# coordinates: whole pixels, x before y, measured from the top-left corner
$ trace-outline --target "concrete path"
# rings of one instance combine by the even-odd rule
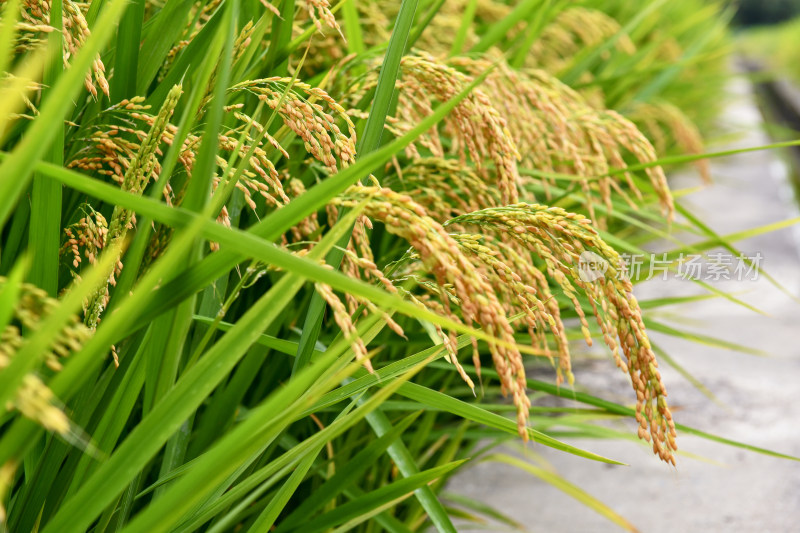
[[[711,347],[652,332],[653,340],[710,389],[721,403],[713,403],[666,364],[661,365],[676,421],[719,435],[800,457],[800,305],[775,288],[763,276],[757,281],[719,281],[717,285],[771,315],[762,316],[725,300],[717,299],[665,308],[650,316],[674,326],[758,348],[770,355],[759,357]],[[634,443],[584,439],[571,441],[578,446],[631,464],[627,468],[593,463],[540,446],[534,447],[563,477],[593,494],[646,533],[722,532],[733,533],[800,531],[800,463],[776,459],[679,433],[678,443],[681,450],[713,460],[714,464],[681,455],[676,470],[660,463],[646,447]],[[717,232],[726,234],[798,216],[788,181],[786,167],[774,152],[755,152],[713,161],[714,185],[687,197],[684,204]],[[528,531],[575,533],[621,531],[618,527],[561,492],[516,469],[495,464],[480,464],[454,479],[449,489],[492,505],[525,525]],[[800,295],[800,240],[794,227],[736,243],[741,252],[762,254],[762,267],[795,295]],[[724,118],[726,125],[742,134],[730,147],[765,145],[771,141],[760,131],[761,119],[745,79],[734,79],[730,85],[731,101]],[[579,362],[575,372],[579,389],[629,405],[633,401],[626,377],[614,367],[610,357]],[[672,278],[666,281],[650,281],[636,287],[639,300],[698,293],[696,284]],[[670,177],[674,189],[697,186],[697,176],[690,171]],[[616,427],[635,433],[635,425],[619,423]]]

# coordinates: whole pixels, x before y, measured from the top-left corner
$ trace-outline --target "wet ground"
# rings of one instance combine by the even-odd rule
[[[722,436],[800,457],[800,305],[772,285],[763,275],[757,280],[712,282],[768,314],[764,316],[720,298],[662,308],[649,316],[669,325],[760,349],[767,355],[762,357],[716,348],[652,331],[651,338],[717,396],[715,404],[666,364],[661,365],[676,421]],[[679,433],[680,450],[707,459],[679,456],[677,469],[665,466],[644,446],[631,442],[582,439],[569,442],[631,465],[613,466],[587,461],[540,446],[533,449],[553,465],[560,475],[597,497],[646,533],[717,532],[735,533],[800,531],[800,463],[769,457]],[[718,159],[711,163],[715,184],[682,199],[686,206],[722,236],[798,216],[785,167],[776,152],[760,151]],[[514,468],[493,464],[480,464],[454,479],[449,489],[494,506],[535,532],[618,532],[620,528],[563,493]],[[800,233],[797,226],[737,242],[736,247],[748,254],[761,253],[761,266],[795,296],[800,296]],[[737,78],[730,85],[730,102],[723,120],[728,128],[742,134],[731,144],[712,147],[717,150],[770,143],[760,128],[761,120],[747,81]],[[593,394],[627,404],[632,402],[626,377],[607,359],[578,362],[575,373],[578,386]],[[636,294],[640,300],[702,293],[694,283],[673,278],[638,284]],[[670,176],[673,189],[698,186],[698,177],[688,169]],[[620,429],[635,432],[635,424],[619,425]]]

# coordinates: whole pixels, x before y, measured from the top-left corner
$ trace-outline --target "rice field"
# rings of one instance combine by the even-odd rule
[[[589,432],[601,439],[636,439],[664,469],[681,468],[680,432],[699,433],[672,413],[659,366],[676,364],[649,341],[650,313],[673,300],[638,301],[629,259],[658,238],[672,242],[663,268],[677,272],[687,251],[703,257],[720,246],[736,255],[736,241],[774,229],[754,227],[733,236],[718,236],[680,201],[686,190],[670,188],[669,169],[692,168],[698,188],[714,180],[707,160],[731,154],[705,146],[716,138],[731,45],[727,2],[593,0],[577,4],[556,0],[220,0],[204,1],[111,0],[7,0],[0,2],[0,390],[0,532],[455,531],[454,521],[511,520],[482,502],[441,495],[446,481],[510,442],[550,448],[591,462],[622,464],[570,441]],[[627,401],[618,403],[582,392],[573,364],[588,348],[601,349],[609,368],[625,377]],[[595,496],[553,474],[539,477],[626,530],[634,526]],[[703,432],[708,440],[790,461],[779,453]],[[745,306],[735,295],[698,280],[705,294]],[[565,410],[546,400],[567,394],[583,407]],[[609,420],[626,420],[627,434],[608,428]],[[587,277],[587,258],[604,269]],[[531,379],[531,372],[545,368],[550,380]],[[689,245],[678,237],[686,232],[702,239]],[[736,350],[749,350],[724,339],[711,339]]]

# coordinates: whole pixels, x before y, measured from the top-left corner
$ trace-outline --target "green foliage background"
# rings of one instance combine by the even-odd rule
[[[425,195],[401,184],[419,158],[436,156],[434,134],[449,171],[419,186],[479,203],[480,192],[498,198],[496,152],[467,157],[458,143],[470,138],[468,126],[453,119],[502,65],[559,101],[581,102],[581,111],[630,128],[613,130],[604,142],[615,147],[627,135],[659,150],[660,159],[640,158],[626,148],[596,176],[556,147],[519,154],[520,190],[555,208],[552,249],[568,250],[572,222],[591,215],[604,249],[633,253],[668,230],[662,209],[670,196],[649,178],[655,168],[703,160],[702,133],[711,133],[726,76],[728,9],[716,2],[591,0],[576,7],[560,0],[485,1],[282,1],[270,6],[258,0],[185,1],[95,0],[87,4],[58,0],[42,3],[4,0],[0,35],[0,198],[0,471],[1,528],[11,531],[67,532],[416,530],[454,531],[453,519],[514,521],[478,502],[440,493],[449,476],[477,461],[513,462],[629,530],[633,526],[593,497],[547,470],[497,452],[498,445],[526,438],[588,460],[619,463],[567,444],[571,436],[626,438],[601,424],[610,417],[634,420],[637,411],[552,383],[523,378],[513,405],[502,397],[510,382],[493,364],[501,348],[539,354],[525,327],[505,341],[486,322],[465,320],[463,296],[403,237],[372,203],[389,197],[389,191],[365,193],[354,184],[399,183],[403,206]],[[540,254],[528,249],[522,265],[539,273],[567,339],[604,338],[599,325],[581,327],[579,315],[598,313],[584,292],[575,306]],[[734,240],[715,235],[676,200],[678,227],[705,237],[690,249],[699,253]],[[259,182],[254,157],[268,179],[283,182],[288,197],[273,203],[241,184]],[[413,91],[407,75],[415,61],[435,73],[430,91],[448,89],[436,99]],[[362,230],[375,264],[351,269],[347,243]],[[474,362],[461,368],[477,386],[471,389],[448,358],[444,338],[465,362],[477,346]],[[536,404],[543,395],[569,397],[579,404],[567,410]],[[677,424],[677,430],[759,452],[778,455]],[[457,178],[486,168],[479,189],[459,188]],[[552,137],[588,151],[592,140],[553,130]],[[300,117],[278,111],[288,102],[307,102],[314,113]],[[526,365],[564,368],[560,358],[526,357]],[[345,156],[349,118],[357,134],[354,161]],[[403,119],[410,102],[425,103],[424,113]],[[316,137],[303,130],[312,116],[321,117]],[[109,141],[118,143],[113,159],[97,155]],[[479,59],[496,66],[479,73],[467,71]],[[498,96],[487,107],[515,115]],[[358,338],[368,350],[372,372],[360,358]],[[389,286],[365,273],[370,269],[389,277]],[[362,229],[364,212],[376,220],[372,230]],[[642,302],[646,312],[671,301]],[[599,184],[610,180],[618,187],[612,195]],[[577,278],[577,265],[564,264],[565,272]],[[741,302],[708,286],[711,295]],[[557,347],[549,333],[541,347]],[[335,164],[319,155],[329,147]],[[552,169],[529,163],[554,161]]]

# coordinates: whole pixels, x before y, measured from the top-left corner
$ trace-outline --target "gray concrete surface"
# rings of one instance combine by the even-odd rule
[[[763,276],[757,281],[719,281],[716,285],[769,314],[765,317],[720,298],[664,308],[650,315],[680,328],[759,348],[769,355],[764,358],[706,346],[653,332],[650,337],[714,393],[720,403],[710,401],[666,364],[661,365],[676,421],[720,435],[800,457],[800,305],[775,288]],[[800,532],[800,463],[760,455],[679,433],[678,443],[682,451],[705,457],[707,461],[680,455],[676,469],[663,465],[643,446],[630,442],[582,439],[569,442],[631,465],[613,466],[590,462],[540,446],[530,447],[533,452],[541,454],[562,476],[599,498],[644,532]],[[797,216],[797,208],[788,185],[786,168],[774,152],[754,152],[713,161],[714,185],[686,197],[685,204],[722,235]],[[621,529],[563,493],[512,467],[483,463],[454,478],[448,489],[488,503],[524,524],[530,532],[603,532]],[[739,250],[763,254],[762,266],[794,295],[800,295],[800,257],[796,227],[738,242]],[[730,86],[730,103],[723,119],[730,130],[743,134],[734,142],[716,149],[766,144],[770,141],[760,130],[761,119],[745,79],[735,79]],[[627,379],[607,358],[592,357],[576,363],[577,388],[623,403],[633,403]],[[638,299],[697,294],[697,286],[687,280],[648,281],[636,287]],[[672,188],[693,187],[700,183],[692,171],[671,176]],[[614,427],[634,432],[635,425],[620,423]],[[495,524],[489,530],[504,529]]]

